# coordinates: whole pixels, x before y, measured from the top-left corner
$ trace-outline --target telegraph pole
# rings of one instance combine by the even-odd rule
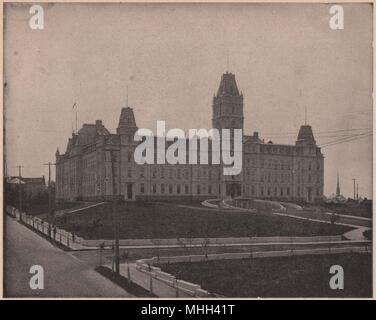
[[[20,217],[20,221],[22,221],[22,186],[21,182],[22,176],[22,168],[25,166],[19,165],[17,166],[19,173],[19,204],[19,209]]]
[[[52,237],[51,230],[51,225],[53,222],[52,202],[51,187],[51,165],[55,165],[55,163],[48,162],[43,165],[48,165],[49,172],[48,185],[48,194],[49,198],[48,203],[48,216],[49,228],[48,230],[50,239]]]
[[[354,191],[352,192],[354,192],[354,196],[353,199],[356,200],[356,190],[355,192],[356,179],[355,178],[351,179],[353,180],[353,187]]]
[[[114,250],[115,256],[115,272],[118,276],[120,271],[119,242],[119,221],[117,211],[117,196],[115,193],[115,165],[114,167],[115,161],[113,151],[111,151],[111,163],[112,175],[112,179],[113,207],[113,215],[115,246]],[[120,195],[120,186],[121,188],[120,182],[118,188],[118,192]],[[119,162],[119,174],[120,172],[120,160]],[[120,181],[120,173],[119,175],[119,183]]]
[[[356,189],[356,199],[359,200],[358,186],[358,184],[357,182]]]

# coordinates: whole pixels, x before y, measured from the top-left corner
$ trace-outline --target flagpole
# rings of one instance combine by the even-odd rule
[[[76,101],[73,105],[72,109],[76,110],[75,111],[75,133],[77,133],[78,121],[77,113],[78,113],[77,109],[77,105]],[[72,132],[73,130],[73,129],[72,127]],[[72,126],[73,127],[73,123]]]
[[[75,109],[75,113],[76,127],[76,135],[77,133],[77,121],[78,123],[77,118],[77,103]]]

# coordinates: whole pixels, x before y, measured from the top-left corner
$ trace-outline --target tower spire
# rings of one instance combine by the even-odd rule
[[[126,107],[128,107],[128,84],[126,87]]]
[[[337,171],[337,185],[336,192],[336,196],[339,196],[340,194],[340,190],[339,175]]]

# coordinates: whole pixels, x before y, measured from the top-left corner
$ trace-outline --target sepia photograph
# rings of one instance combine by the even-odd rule
[[[373,298],[372,232],[373,216],[373,3],[98,3],[8,2],[3,5],[3,297],[12,299],[31,298],[213,299],[246,298]],[[155,309],[145,303],[139,315],[200,314],[201,308],[193,305],[184,309]],[[218,312],[231,314],[232,309],[224,304]]]

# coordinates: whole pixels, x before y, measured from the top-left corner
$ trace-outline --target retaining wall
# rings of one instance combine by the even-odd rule
[[[121,239],[119,242],[121,246],[182,246],[180,247],[189,246],[201,246],[206,243],[208,246],[213,245],[240,244],[246,244],[284,242],[323,242],[338,241],[342,240],[342,235],[337,235],[335,236],[323,236],[301,237],[288,237],[284,236],[262,237],[239,237],[217,238],[195,238],[189,239],[185,238],[157,239]],[[76,242],[88,247],[97,247],[104,243],[106,247],[113,245],[113,240],[107,240],[101,239],[93,240],[89,240],[78,237],[76,237]]]

